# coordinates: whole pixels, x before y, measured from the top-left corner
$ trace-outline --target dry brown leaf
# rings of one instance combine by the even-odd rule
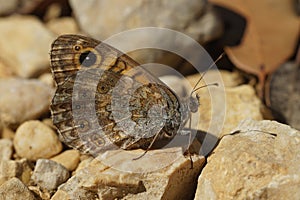
[[[300,19],[296,14],[293,7],[294,3],[293,0],[243,0],[210,0],[210,2],[234,11],[245,17],[247,20],[247,24],[244,36],[239,46],[233,47],[226,47],[225,50],[232,62],[239,68],[249,73],[255,74],[259,77],[261,88],[263,87],[265,76],[274,71],[288,58],[293,54],[296,46],[299,35],[300,23]]]

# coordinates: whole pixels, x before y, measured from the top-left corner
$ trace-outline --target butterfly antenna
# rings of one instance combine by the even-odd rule
[[[225,53],[223,52],[209,67],[205,72],[203,72],[201,76],[193,88],[190,95],[191,97],[193,93],[199,89],[205,87],[209,85],[214,85],[218,86],[218,84],[217,83],[211,84],[210,84],[196,88],[205,75],[218,61],[223,57]]]
[[[202,88],[210,86],[217,86],[220,84],[216,83],[212,83],[210,84],[204,85],[197,88],[193,90],[191,94]]]

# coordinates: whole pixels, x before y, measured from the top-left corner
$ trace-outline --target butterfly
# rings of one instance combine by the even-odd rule
[[[127,55],[107,44],[91,38],[79,35],[61,35],[52,43],[50,55],[51,59],[51,69],[57,88],[50,107],[53,123],[57,128],[61,140],[70,147],[77,149],[84,153],[95,155],[106,150],[120,148],[126,150],[138,148],[148,150],[158,142],[169,142],[181,131],[193,112],[198,110],[199,102],[197,98],[192,98],[192,94],[186,99],[179,98],[171,89]]]

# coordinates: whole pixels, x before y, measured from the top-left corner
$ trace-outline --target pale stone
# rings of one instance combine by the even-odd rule
[[[40,158],[49,158],[59,153],[62,149],[62,145],[57,136],[55,132],[48,126],[41,122],[36,120],[31,120],[33,121],[28,121],[24,123],[17,129],[16,134],[14,140],[14,146],[17,154],[21,157],[26,158],[30,160],[36,160]]]
[[[31,16],[21,16],[16,15],[0,19],[0,50],[1,52],[0,59],[4,61],[9,67],[13,69],[16,74],[21,77],[31,77],[40,72],[47,70],[49,67],[49,49],[52,42],[55,38],[54,34],[47,30],[38,18]]]
[[[42,120],[43,123],[48,126],[54,130],[58,129],[55,127],[51,118],[46,118]]]
[[[11,13],[18,7],[18,2],[19,4],[18,0],[9,0],[11,1],[4,0],[0,0],[0,6],[1,4],[0,11],[0,15],[6,14],[10,14]]]
[[[14,76],[14,72],[7,64],[2,61],[4,60],[0,60],[0,78],[7,78],[12,77]]]
[[[38,159],[34,171],[31,178],[33,181],[35,183],[42,188],[46,189],[50,191],[55,189],[61,184],[65,182],[69,177],[69,173],[67,169],[63,166],[57,162],[46,159]]]
[[[18,11],[20,13],[26,14],[34,12],[34,11],[37,7],[43,0],[17,0],[19,1],[19,5],[17,6],[19,6]]]
[[[242,84],[243,82],[243,77],[237,72],[232,72],[224,70],[208,70],[207,73],[206,71],[202,80],[198,86],[201,86],[214,83],[216,82],[216,79],[219,79],[219,75],[223,81],[224,87],[235,87]],[[188,76],[187,79],[192,83],[196,83],[200,78],[203,73],[201,74],[196,74]],[[205,79],[205,83],[204,81]]]
[[[45,190],[46,189],[43,189],[38,186],[28,186],[28,188],[34,195],[39,197],[43,200],[48,200],[52,197],[51,196],[50,192]]]
[[[160,76],[159,79],[163,82],[176,93],[177,96],[182,97],[186,96],[190,94],[192,89],[199,80],[200,79],[202,74],[194,74],[196,75],[191,75],[185,78],[184,77],[180,77],[173,75],[168,75]],[[202,86],[206,87],[206,85],[211,84],[217,83],[221,81],[223,82],[224,87],[235,87],[239,85],[243,82],[242,78],[239,73],[235,72],[230,72],[223,70],[210,70],[206,72],[205,72],[204,76],[200,82],[197,86],[197,88]],[[208,88],[214,86],[207,86]]]
[[[16,160],[6,160],[1,162],[0,165],[0,185],[6,181],[14,177],[16,177],[20,179],[24,184],[28,184],[29,182],[32,171],[28,162],[26,159],[21,159],[21,160],[14,161]]]
[[[41,75],[41,77],[40,75],[38,79],[42,82],[52,87],[56,86],[55,85],[55,81],[54,83],[53,77],[51,73],[45,73]]]
[[[247,119],[261,120],[262,119],[262,115],[260,111],[260,106],[261,108],[262,104],[260,100],[256,95],[255,91],[252,86],[248,85],[243,85],[233,88],[229,88],[225,90],[226,92],[226,116],[223,129],[223,134],[227,133],[239,124],[242,120]],[[213,96],[215,95],[213,94],[212,94],[212,98],[218,98]],[[203,107],[207,106],[204,103]]]
[[[12,178],[0,186],[0,200],[22,200],[20,199],[29,200],[34,200],[36,199],[34,196],[24,184],[17,178]]]
[[[37,80],[15,79],[0,79],[0,93],[4,95],[0,95],[0,123],[10,126],[14,128],[26,120],[35,119],[48,112],[49,112],[49,108],[50,102],[54,93],[54,89],[43,83]]]
[[[79,32],[79,29],[76,23],[76,22],[73,17],[64,17],[62,18],[57,18],[50,20],[47,24],[48,29],[52,31],[54,33],[58,35],[65,34],[75,34]]]
[[[1,136],[4,140],[5,139],[13,140],[15,134],[14,131],[7,127],[4,127],[2,130]]]
[[[140,156],[143,151],[139,150],[135,150],[125,153],[120,150],[108,152],[95,159],[86,167],[80,170],[64,184],[63,184],[52,198],[53,200],[60,199],[78,199],[82,198],[91,199],[121,199],[119,198],[128,199],[190,199],[194,194],[195,183],[205,161],[204,157],[200,156],[193,156],[193,169],[191,169],[191,161],[183,156],[181,148],[169,148],[171,149],[156,150],[150,151],[144,156],[136,161],[131,159]],[[165,161],[175,156],[176,158],[172,164]],[[110,164],[110,167],[105,164]],[[166,163],[170,165],[165,166]]]
[[[51,200],[70,200],[70,195],[66,192],[62,190],[58,190],[52,197]],[[92,196],[94,197],[96,196]],[[97,198],[93,198],[95,199]]]
[[[193,88],[189,88],[189,87],[188,82],[186,82],[186,80],[173,75],[164,75],[166,76],[162,76],[158,78],[164,83],[171,89],[175,92],[177,96],[182,97],[186,96],[189,92],[189,89],[191,90]]]
[[[1,162],[1,161],[5,160],[9,160],[12,156],[13,150],[13,144],[11,140],[7,139],[0,139],[0,164]]]
[[[85,2],[78,0],[69,0],[72,9],[82,31],[95,38],[100,40],[104,40],[111,36],[131,29],[145,27],[155,27],[166,28],[177,31],[181,34],[186,34],[202,44],[218,37],[222,32],[221,24],[217,19],[216,15],[210,11],[207,1],[203,0],[189,0],[188,2],[184,0],[170,0],[158,1],[146,0],[142,1],[138,0],[125,0],[121,1],[117,0],[90,0]],[[147,46],[142,46],[146,41],[158,45],[172,47],[171,49],[178,49],[178,46],[174,46],[175,41],[180,42],[180,48],[185,51],[189,51],[190,41],[186,41],[179,39],[173,35],[162,35],[156,31],[155,34],[145,31],[141,36],[131,35],[129,40],[127,37],[116,43],[126,42],[126,45],[138,46],[139,48],[147,48]],[[133,57],[140,63],[155,63],[159,60],[163,60],[165,64],[173,66],[179,62],[178,57],[161,52],[146,51],[140,53],[136,51]],[[190,55],[195,52],[192,50]],[[101,12],[101,17],[98,16]]]
[[[88,1],[84,4],[78,0],[70,0],[69,2],[73,9],[75,15],[82,29],[89,34],[95,37],[99,37],[106,38],[121,31],[133,28],[148,26],[156,26],[170,28],[177,30],[185,30],[191,21],[195,20],[195,15],[204,12],[205,1],[196,1],[194,0],[187,3],[181,0],[171,1],[167,0],[162,2],[145,1],[129,0],[131,1],[126,0],[121,2],[116,0],[100,0],[102,1],[92,0]],[[98,18],[99,12],[103,17]],[[182,9],[184,4],[186,9]],[[145,17],[150,15],[152,17]],[[92,26],[88,25],[92,23]]]
[[[82,155],[81,158],[80,164],[79,162],[77,169],[76,167],[76,171],[74,171],[74,174],[81,170],[82,169],[87,167],[94,158],[95,157],[90,156]],[[86,158],[82,159],[83,156]]]
[[[50,159],[62,165],[67,169],[70,171],[71,171],[75,170],[79,163],[80,159],[80,155],[79,151],[75,150],[67,150],[56,156]]]
[[[300,195],[300,147],[300,132],[287,126],[274,121],[261,121],[245,120],[233,131],[237,134],[224,136],[214,151],[208,159],[207,164],[204,168],[199,178],[195,200],[206,199],[298,199]]]
[[[14,13],[21,13],[23,14],[28,13],[32,13],[32,10],[43,0],[12,0],[8,1],[4,0],[0,0],[0,6],[1,4],[0,11],[0,15],[3,16],[8,15]]]
[[[67,6],[66,5],[67,4],[63,3],[64,5],[61,5],[57,2],[55,2],[47,6],[47,9],[45,13],[44,12],[43,20],[46,21],[46,22],[56,18],[59,18],[61,16],[62,12],[63,6]]]

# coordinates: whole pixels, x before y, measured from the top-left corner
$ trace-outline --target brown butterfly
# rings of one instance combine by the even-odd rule
[[[193,98],[181,99],[163,83],[131,58],[118,50],[104,43],[91,38],[77,35],[62,35],[53,42],[51,50],[51,68],[54,79],[57,85],[57,89],[51,104],[51,112],[54,125],[57,127],[61,140],[69,146],[86,153],[96,154],[107,149],[120,148],[125,150],[137,148],[150,149],[154,143],[161,141],[170,141],[183,127],[189,118],[191,111],[196,112],[198,108],[198,100]]]

